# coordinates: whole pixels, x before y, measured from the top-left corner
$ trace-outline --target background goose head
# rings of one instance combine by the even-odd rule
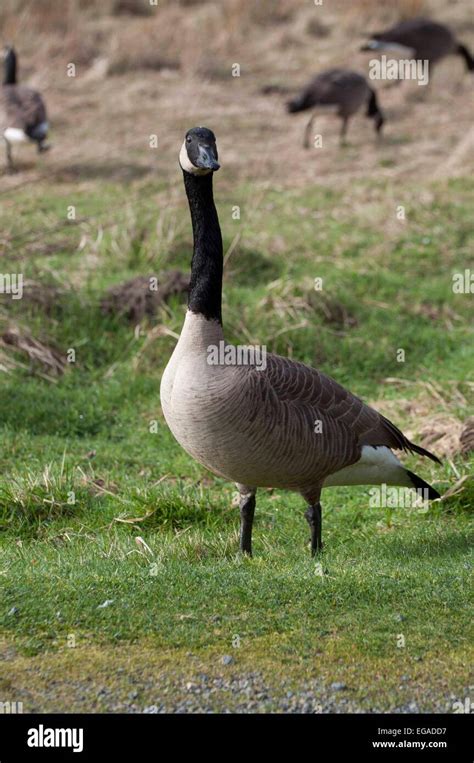
[[[207,128],[203,127],[196,127],[189,130],[186,135],[180,151],[179,160],[182,169],[186,172],[193,175],[204,175],[218,170],[220,166],[217,160],[218,156],[215,134]]]

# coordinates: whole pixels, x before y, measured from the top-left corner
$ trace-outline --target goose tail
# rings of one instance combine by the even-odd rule
[[[431,500],[439,499],[441,496],[439,492],[432,486],[410,470],[406,469],[406,473],[411,483],[411,486],[415,488],[424,499]]]

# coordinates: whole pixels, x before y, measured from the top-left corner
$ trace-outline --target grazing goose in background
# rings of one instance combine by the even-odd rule
[[[49,146],[44,143],[48,132],[48,125],[45,104],[40,94],[33,89],[17,84],[17,58],[13,47],[6,47],[4,58],[4,78],[3,85],[0,91],[0,130],[5,141],[8,170],[13,171],[12,144],[28,141],[36,142],[39,153],[48,150]]]
[[[358,73],[350,70],[333,68],[322,72],[310,81],[299,96],[287,103],[287,109],[291,114],[310,109],[315,109],[306,127],[304,141],[304,147],[309,149],[311,129],[318,109],[332,107],[336,109],[338,114],[342,119],[342,124],[340,136],[341,144],[344,143],[349,120],[363,105],[367,107],[366,116],[374,119],[376,132],[379,133],[384,122],[384,117],[379,107],[375,91],[369,86],[365,77]]]
[[[281,488],[299,492],[307,503],[306,517],[310,526],[312,553],[321,549],[321,489],[330,485],[386,484],[425,489],[426,498],[439,498],[437,491],[402,465],[391,449],[415,452],[439,462],[435,456],[407,439],[395,425],[329,377],[306,365],[272,354],[266,355],[266,364],[226,364],[222,357],[238,357],[237,348],[225,342],[222,323],[221,304],[223,268],[223,249],[220,226],[213,198],[213,174],[219,167],[215,136],[208,128],[199,127],[188,130],[179,155],[191,215],[194,241],[188,307],[181,335],[162,377],[160,395],[165,420],[179,443],[193,458],[217,475],[236,483],[240,494],[241,533],[240,549],[250,555],[256,488],[261,487]],[[220,362],[210,362],[217,348],[221,350]]]
[[[450,29],[446,26],[424,18],[416,18],[401,22],[386,30],[372,35],[368,43],[361,48],[362,51],[392,51],[421,60],[428,60],[431,67],[447,55],[453,54],[462,56],[469,71],[474,71],[474,61],[468,49],[457,41]]]

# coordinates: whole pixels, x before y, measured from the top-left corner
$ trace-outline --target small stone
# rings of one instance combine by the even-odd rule
[[[113,604],[114,600],[109,599],[111,600],[106,600],[96,608],[100,609],[105,608]]]
[[[221,659],[222,664],[225,665],[229,665],[233,663],[234,663],[234,659],[232,656],[228,655],[224,655]]]
[[[8,616],[18,616],[20,611],[18,607],[15,606],[11,608],[8,613]]]
[[[347,686],[346,684],[342,682],[335,682],[330,685],[331,690],[338,691],[344,690],[348,687]]]
[[[406,618],[404,615],[400,614],[396,614],[394,619],[398,622],[402,622],[406,620]]]

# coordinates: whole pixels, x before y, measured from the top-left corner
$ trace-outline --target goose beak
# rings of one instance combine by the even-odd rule
[[[201,169],[205,169],[213,171],[217,171],[220,167],[220,165],[217,161],[217,153],[215,147],[211,146],[199,145],[199,155],[196,162],[196,166]]]

